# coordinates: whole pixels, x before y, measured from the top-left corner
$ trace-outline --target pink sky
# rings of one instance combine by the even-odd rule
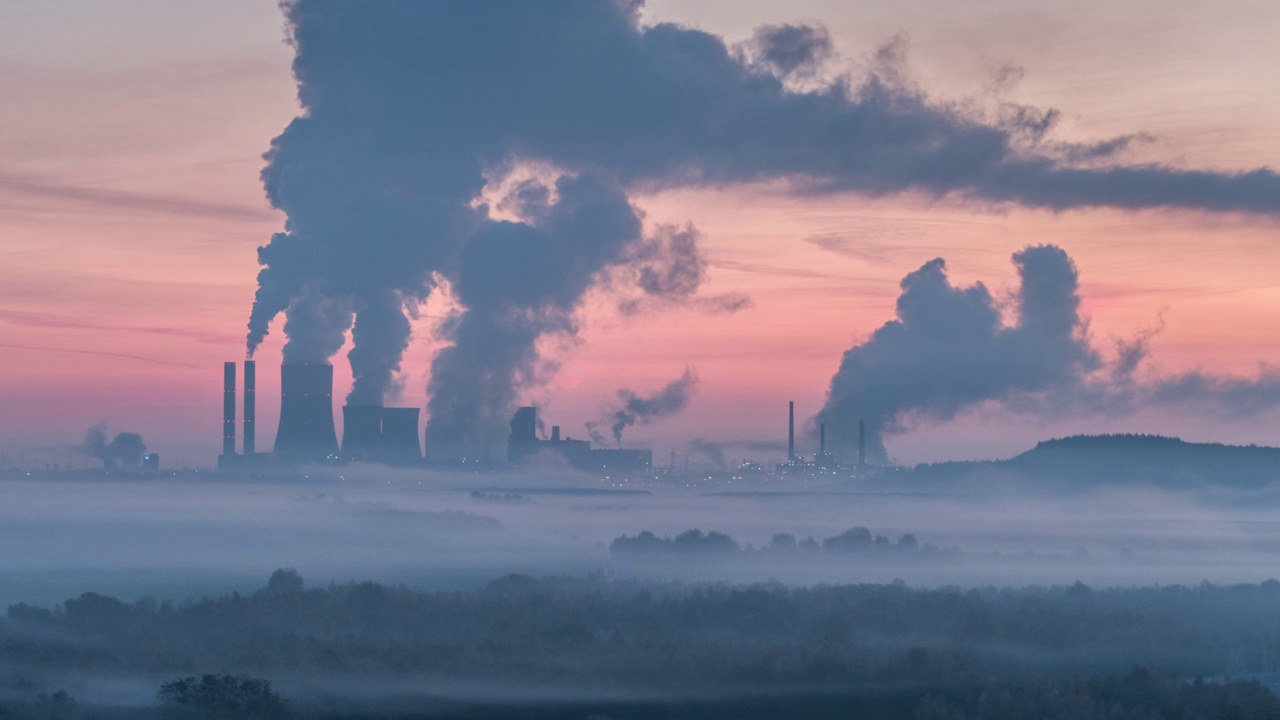
[[[0,393],[0,450],[13,462],[80,462],[68,451],[95,422],[139,432],[170,466],[210,466],[219,448],[221,361],[243,357],[244,327],[255,284],[255,251],[284,221],[266,205],[259,181],[260,155],[297,110],[279,12],[270,0],[200,4],[151,1],[49,3],[21,0],[0,6]],[[694,436],[749,440],[782,438],[788,399],[805,418],[817,410],[842,352],[892,316],[898,279],[932,257],[946,257],[954,282],[984,281],[999,295],[1016,281],[1008,256],[1027,243],[1059,243],[1078,263],[1092,332],[1101,347],[1165,319],[1153,348],[1159,368],[1253,375],[1261,364],[1279,364],[1280,228],[1272,219],[1190,213],[1093,211],[1055,213],[849,196],[798,200],[765,187],[673,192],[639,199],[651,222],[695,223],[712,265],[711,291],[746,291],[755,307],[726,318],[680,309],[628,320],[596,307],[587,311],[583,344],[567,351],[553,385],[532,394],[547,418],[575,436],[619,387],[654,390],[692,365],[703,381],[689,410],[676,418],[630,431],[628,443],[653,446],[658,457]],[[842,2],[671,2],[650,2],[646,18],[687,22],[740,41],[761,22],[824,21],[850,68],[897,32],[909,34],[915,79],[935,97],[980,99],[996,68],[1012,62],[1026,69],[1013,99],[1063,110],[1062,140],[1096,139],[1143,130],[1156,136],[1127,159],[1227,170],[1280,165],[1280,99],[1273,90],[1280,8],[1259,2],[1161,2],[1044,4],[922,1],[849,6]],[[1278,417],[1236,420],[1174,415],[1044,420],[984,411],[893,438],[889,450],[901,462],[1008,455],[1051,435],[1088,430],[1163,432],[1192,439],[1280,444]],[[260,352],[260,447],[274,438],[280,334],[276,327]],[[421,406],[432,345],[426,316],[406,359],[404,404]],[[344,395],[350,372],[339,355],[335,396]]]

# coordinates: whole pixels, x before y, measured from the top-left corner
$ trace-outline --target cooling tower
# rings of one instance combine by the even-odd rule
[[[419,418],[420,412],[418,408],[391,407],[382,409],[382,431],[381,435],[384,461],[393,464],[419,464],[423,458],[418,439]]]
[[[344,432],[342,444],[342,455],[345,459],[356,460],[378,460],[381,453],[383,407],[376,405],[347,405],[342,408],[344,423]],[[416,435],[413,441],[416,447]]]
[[[243,430],[243,454],[246,460],[252,461],[256,451],[256,363],[252,360],[245,360],[244,365]]]
[[[297,461],[318,461],[336,457],[338,450],[332,411],[332,389],[333,367],[326,363],[298,363],[281,365],[281,401],[280,420],[274,451],[279,459]]]
[[[532,406],[518,408],[510,424],[511,432],[508,442],[536,442],[537,438],[537,408]]]
[[[223,429],[223,455],[229,458],[235,455],[235,433],[236,381],[236,362],[224,362],[224,406]]]

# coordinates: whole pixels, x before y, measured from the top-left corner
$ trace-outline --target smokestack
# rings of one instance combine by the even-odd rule
[[[825,421],[820,424],[820,441],[819,454],[825,454]]]
[[[243,453],[246,459],[252,459],[256,451],[256,362],[252,360],[245,360],[244,365],[243,430]]]
[[[223,455],[229,457],[235,455],[235,437],[236,429],[235,425],[236,389],[236,361],[224,362],[224,407],[223,430]]]
[[[281,402],[280,421],[275,446],[276,455],[287,460],[323,460],[337,455],[338,447],[333,421],[332,400],[333,366],[327,363],[290,363],[281,366]]]
[[[865,420],[859,418],[858,425],[858,466],[861,467],[865,466],[866,433],[865,428]]]
[[[796,457],[795,452],[794,413],[794,401],[789,401],[789,418],[788,441],[788,462],[794,461]]]

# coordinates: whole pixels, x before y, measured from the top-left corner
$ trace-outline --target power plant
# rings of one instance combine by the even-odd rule
[[[243,365],[243,436],[241,453],[236,453],[237,405],[237,362],[224,362],[222,451],[218,464],[220,468],[253,468],[308,463],[368,462],[407,467],[424,465],[420,408],[351,404],[342,407],[343,437],[339,444],[333,417],[333,366],[327,363],[286,363],[281,366],[281,397],[279,423],[272,453],[256,452],[256,363],[247,359]],[[562,437],[560,426],[552,426],[549,437],[540,437],[537,407],[519,407],[511,418],[507,449],[507,462],[516,466],[528,464],[538,455],[561,459],[577,470],[608,475],[654,471],[651,449],[593,448],[589,440]],[[779,475],[831,475],[851,471],[856,476],[866,469],[866,422],[858,421],[856,464],[841,465],[827,449],[827,423],[818,423],[818,451],[809,462],[796,453],[795,401],[788,402],[787,461],[776,466]]]
[[[332,407],[333,367],[326,363],[286,363],[281,366],[281,399],[279,423],[273,453],[256,453],[256,362],[247,359],[244,363],[243,426],[244,435],[241,455],[236,453],[236,362],[224,362],[223,451],[219,458],[219,467],[257,467],[268,463],[291,464],[310,462],[366,461],[397,465],[417,465],[423,460],[419,437],[419,409],[350,404],[342,409],[345,431],[341,449],[337,440]]]
[[[605,473],[642,471],[652,468],[652,449],[592,449],[590,441],[561,438],[560,426],[553,426],[550,439],[539,439],[537,431],[537,407],[527,406],[517,410],[510,424],[511,432],[508,441],[508,460],[515,465],[524,464],[534,456],[545,451],[564,458],[575,468],[584,471]]]

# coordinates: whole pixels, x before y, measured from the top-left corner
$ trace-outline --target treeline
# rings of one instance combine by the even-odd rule
[[[1221,683],[1207,683],[1199,678],[1192,682],[1172,682],[1145,668],[1137,668],[1119,678],[1094,678],[1063,681],[1036,681],[991,685],[976,690],[927,695],[919,702],[915,714],[916,720],[1028,720],[1032,718],[1057,718],[1076,720],[1256,720],[1280,718],[1280,698],[1256,681],[1229,680]]]
[[[474,592],[426,592],[372,583],[345,584],[307,590],[296,573],[278,572],[263,590],[180,604],[145,599],[133,603],[89,592],[53,608],[12,605],[0,623],[0,645],[5,663],[28,674],[77,671],[150,676],[234,672],[266,677],[286,673],[317,676],[497,678],[554,684],[576,682],[667,687],[762,686],[875,683],[935,686],[1035,674],[1064,677],[1085,673],[1114,673],[1142,664],[1175,677],[1275,670],[1280,664],[1280,584],[1092,590],[1084,586],[1010,590],[913,589],[901,584],[788,587],[776,584],[737,586],[606,580],[602,577],[543,579],[511,575]]]
[[[665,537],[660,538],[650,531],[643,531],[634,536],[620,536],[611,542],[610,551],[613,556],[623,558],[642,558],[648,556],[671,556],[688,557],[724,555],[803,556],[845,556],[857,554],[899,558],[906,556],[941,559],[960,557],[961,553],[959,547],[941,548],[929,543],[921,544],[913,534],[904,534],[894,541],[883,535],[875,534],[865,527],[855,526],[837,535],[819,541],[810,536],[800,540],[791,533],[780,533],[773,535],[769,544],[758,549],[748,544],[745,548],[728,535],[717,531],[704,533],[698,529],[687,530],[673,538]]]
[[[418,718],[441,720],[495,720],[517,716],[529,720],[579,720],[583,718],[719,720],[730,717],[739,720],[846,720],[852,717],[874,720],[1268,720],[1280,717],[1280,698],[1255,680],[1228,680],[1217,682],[1169,680],[1145,668],[1136,668],[1120,677],[983,683],[969,687],[891,689],[887,691],[830,689],[778,694],[743,692],[699,699],[574,699],[525,701],[499,700],[445,703],[402,698],[389,702],[325,705],[312,702],[295,706],[275,692],[268,681],[245,676],[219,675],[179,678],[162,684],[153,704],[129,709],[92,707],[83,708],[66,692],[43,693],[33,702],[0,699],[0,717],[10,720],[335,720]]]

